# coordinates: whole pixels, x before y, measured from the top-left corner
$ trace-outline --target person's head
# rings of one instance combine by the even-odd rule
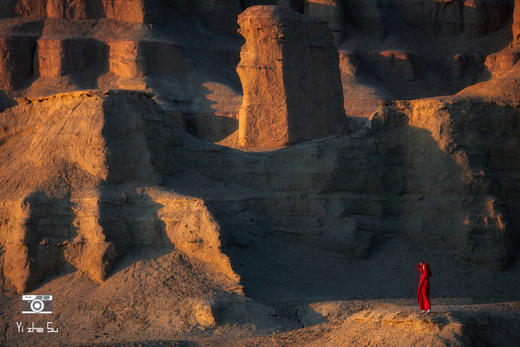
[[[429,277],[430,276],[432,275],[431,272],[430,267],[428,263],[422,263],[422,267],[423,271],[427,273]]]

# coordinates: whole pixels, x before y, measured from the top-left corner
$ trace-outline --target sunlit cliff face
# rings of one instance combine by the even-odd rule
[[[428,345],[495,341],[505,346],[516,337],[518,304],[472,305],[479,302],[518,300],[520,227],[520,112],[520,1],[362,0],[10,0],[0,8],[0,329],[0,345],[127,343],[174,341],[228,345]],[[11,323],[26,319],[19,313],[19,293],[52,292],[59,313],[52,317],[65,334],[36,341],[12,328]],[[430,316],[416,314],[417,264],[422,258],[432,266],[432,311]]]

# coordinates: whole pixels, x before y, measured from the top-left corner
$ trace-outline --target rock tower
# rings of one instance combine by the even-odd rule
[[[245,148],[279,148],[310,139],[342,134],[348,130],[345,120],[345,116],[337,50],[334,45],[333,38],[325,23],[298,13],[286,7],[276,6],[254,6],[243,12],[239,17],[240,33],[247,39],[241,51],[241,60],[237,70],[242,83],[244,96],[239,116],[239,145]]]

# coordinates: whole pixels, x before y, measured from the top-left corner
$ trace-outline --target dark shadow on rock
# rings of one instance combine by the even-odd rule
[[[227,137],[239,127],[236,120],[240,104],[229,106],[225,95],[222,99],[220,93],[228,93],[232,98],[241,95],[241,84],[235,69],[240,59],[240,49],[243,39],[236,37],[219,36],[206,30],[199,17],[184,15],[175,8],[168,11],[169,20],[161,25],[154,27],[156,37],[161,38],[156,40],[146,40],[139,43],[138,50],[142,58],[144,77],[147,87],[156,93],[157,99],[165,110],[182,115],[188,131],[197,137],[212,142],[217,142]]]
[[[26,223],[26,240],[28,249],[29,275],[27,287],[30,290],[39,286],[45,281],[50,280],[50,277],[60,276],[74,271],[74,267],[66,261],[64,252],[67,247],[77,235],[77,229],[74,225],[75,214],[73,209],[75,205],[67,200],[49,197],[44,192],[35,192],[28,196],[24,201],[30,205],[29,214],[29,218]]]
[[[241,0],[241,4],[244,11],[248,7],[260,5],[286,5],[295,11],[300,13],[304,13],[304,8],[305,0]]]
[[[71,80],[80,88],[97,88],[97,78],[108,71],[109,47],[103,42],[95,39],[85,38],[74,38],[72,39],[65,39],[63,42],[62,71],[62,75],[66,76],[70,76]]]
[[[240,275],[246,295],[256,300],[273,302],[415,297],[418,278],[417,262],[428,259],[434,273],[435,296],[485,298],[518,299],[518,294],[505,284],[514,277],[515,269],[500,271],[519,247],[511,239],[518,222],[514,217],[518,194],[511,191],[513,177],[503,178],[498,167],[511,164],[511,173],[519,163],[491,162],[506,159],[516,143],[502,144],[493,134],[481,133],[485,140],[478,144],[462,138],[455,139],[466,144],[470,167],[462,167],[455,159],[460,154],[441,151],[442,141],[435,140],[428,130],[407,125],[407,119],[391,118],[381,128],[365,129],[366,135],[353,134],[326,140],[312,141],[285,149],[266,153],[250,153],[210,146],[184,153],[182,148],[173,153],[191,171],[177,181],[173,176],[167,182],[176,192],[202,198],[221,226],[223,249],[230,258],[234,271]],[[493,114],[510,124],[513,110],[489,103],[481,115]],[[488,117],[479,124],[460,125],[468,131],[459,133],[463,137],[490,127],[485,125],[493,117]],[[498,212],[487,212],[494,200],[503,200],[508,208],[492,207]],[[501,223],[497,218],[512,224],[501,232],[497,226]],[[491,160],[484,153],[496,151],[503,147]],[[470,183],[462,180],[469,175],[477,175]],[[491,213],[488,222],[481,218],[483,213]],[[487,170],[483,177],[477,177],[482,169]],[[235,196],[240,189],[250,192]],[[497,144],[490,148],[486,147],[488,143]],[[481,281],[492,277],[494,281]],[[485,169],[489,165],[497,169]]]
[[[144,194],[133,194],[120,189],[104,186],[100,196],[100,218],[99,223],[106,237],[106,241],[114,245],[116,257],[112,260],[113,264],[107,276],[114,274],[142,259],[156,258],[169,253],[174,249],[167,236],[164,223],[158,218],[157,213],[163,206],[153,201]]]
[[[384,95],[392,99],[413,99],[455,94],[459,91],[477,82],[487,79],[491,76],[484,74],[485,70],[484,62],[481,58],[461,56],[452,57],[450,62],[446,57],[426,57],[395,51],[387,51],[377,54],[367,55],[362,53],[356,54],[359,62],[356,77],[360,83],[375,89],[379,95]]]
[[[44,21],[40,19],[25,22],[11,27],[9,35],[5,38],[6,42],[6,48],[8,52],[5,53],[1,63],[0,69],[1,81],[0,86],[2,89],[13,90],[23,89],[29,87],[35,79],[34,59],[36,54],[37,41],[42,35],[43,31]]]
[[[36,47],[37,36],[21,35],[11,35],[2,40],[6,41],[1,48],[5,49],[0,58],[0,88],[6,90],[17,90],[26,88],[31,84],[34,79],[34,69],[33,58],[35,53]]]
[[[0,113],[4,111],[5,109],[16,105],[17,104],[16,101],[9,97],[8,94],[1,90],[0,91]]]
[[[149,110],[141,110],[131,103],[139,101],[126,95],[113,94],[107,97],[103,103],[104,115],[104,126],[102,132],[108,150],[107,155],[108,176],[99,189],[99,223],[107,241],[113,245],[116,254],[112,264],[127,256],[133,257],[134,261],[152,256],[156,257],[170,252],[173,248],[167,236],[164,223],[158,216],[158,211],[164,206],[155,202],[141,189],[151,184],[160,182],[160,174],[156,172],[152,161],[154,148],[148,136],[148,126],[145,113]],[[121,270],[121,266],[113,269]]]
[[[416,4],[411,6],[384,1],[377,1],[377,7],[385,28],[385,36],[390,40],[398,39],[402,48],[396,48],[409,55],[408,72],[395,69],[407,62],[389,57],[383,57],[379,54],[385,45],[368,40],[360,44],[356,35],[350,36],[353,40],[341,48],[358,54],[364,65],[356,76],[360,81],[378,91],[380,95],[387,95],[394,99],[412,99],[454,94],[475,83],[489,78],[485,73],[485,59],[487,55],[501,51],[511,43],[511,6],[502,2],[500,13],[507,15],[499,20],[500,25],[487,32],[484,41],[483,34],[467,33],[453,36],[449,43],[445,37],[434,35],[407,23],[403,18],[403,10],[414,14]],[[486,14],[485,7],[498,6],[493,1],[488,4],[479,3],[474,8],[467,6],[465,12],[478,11],[487,18],[485,23],[490,24],[491,17],[495,16],[491,10]],[[352,30],[349,26],[353,24],[347,19],[345,32],[348,37]],[[347,7],[345,18],[351,17],[354,12]],[[422,12],[415,19],[421,23]],[[452,5],[463,7],[465,5],[456,3]],[[356,21],[363,20],[363,18],[352,18]],[[371,31],[376,26],[367,26]],[[436,20],[442,20],[443,16],[438,16]],[[485,43],[485,40],[494,44]],[[491,20],[497,21],[498,17]]]
[[[91,0],[86,2],[86,17],[89,18],[102,18],[106,16],[104,7],[103,0]],[[66,14],[69,18],[74,17],[74,13],[73,9],[70,9],[68,15],[66,11]]]
[[[19,34],[34,35],[39,37],[42,35],[44,24],[44,20],[40,19],[40,20],[27,21],[17,25],[14,25],[11,29],[12,34]]]
[[[220,116],[213,114],[197,114],[189,116],[185,119],[186,127],[186,131],[201,139],[211,142],[218,142],[226,138],[233,133],[238,130],[238,121],[236,118]]]

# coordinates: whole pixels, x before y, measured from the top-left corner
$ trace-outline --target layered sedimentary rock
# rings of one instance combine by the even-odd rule
[[[103,1],[101,0],[47,0],[46,15],[49,18],[80,19],[96,18],[100,18],[104,16]]]
[[[395,78],[404,77],[405,80],[416,80],[416,69],[417,61],[414,65],[414,59],[416,62],[419,58],[404,52],[398,51],[387,50],[379,53],[379,57],[380,63],[378,65],[382,73],[387,73],[389,72],[393,74]]]
[[[500,29],[506,22],[510,15],[512,9],[511,6],[511,1],[507,0],[492,1],[484,0],[464,0],[463,21],[463,33],[472,37],[480,37]]]
[[[236,23],[237,17],[242,10],[242,7],[239,0],[223,0],[201,1],[197,1],[204,4],[207,9],[201,13],[202,20],[210,30],[219,34],[235,35],[238,27]]]
[[[515,0],[514,8],[513,21],[513,26],[512,30],[513,34],[513,39],[516,43],[520,42],[520,2],[519,0]]]
[[[0,18],[9,18],[14,16],[15,14],[15,8],[17,0],[5,0],[0,7]]]
[[[465,0],[461,1],[435,0],[401,0],[401,13],[406,22],[414,26],[422,28],[435,35],[444,36],[452,36],[461,34],[465,34],[472,37],[480,37],[495,31],[503,26],[507,20],[511,12],[511,1],[507,0],[492,1],[480,0]]]
[[[86,38],[75,38],[71,39],[39,39],[37,46],[37,66],[40,76],[45,77],[57,77],[82,72],[91,72],[95,77],[106,71],[106,64],[108,57],[108,47],[102,42],[94,39]]]
[[[516,216],[518,190],[513,182],[518,178],[518,160],[507,159],[518,145],[518,128],[515,124],[520,114],[513,104],[502,105],[470,98],[435,98],[406,102],[399,102],[389,107],[385,107],[374,115],[374,121],[383,121],[389,129],[405,123],[401,152],[403,158],[405,193],[411,196],[403,200],[400,208],[407,212],[402,222],[411,227],[421,218],[420,205],[434,203],[436,195],[451,195],[451,202],[458,207],[460,213],[454,212],[445,218],[433,218],[439,225],[431,229],[432,225],[422,224],[422,228],[430,229],[434,234],[438,230],[448,230],[440,225],[451,220],[454,239],[452,245],[460,250],[453,255],[466,261],[501,268],[507,265],[515,251],[515,229],[519,222]],[[435,191],[430,197],[430,201],[414,201],[413,195],[421,195],[434,187]],[[428,156],[429,165],[425,165],[419,157]],[[430,234],[431,240],[441,237]],[[481,153],[488,153],[485,158]]]
[[[485,61],[485,64],[487,68],[492,74],[495,77],[504,77],[511,74],[520,72],[520,64],[518,64],[520,57],[520,49],[516,48],[517,49],[511,48],[488,56]]]
[[[36,43],[36,38],[31,36],[11,35],[7,37],[0,38],[0,89],[13,90],[23,88],[33,78],[33,59]]]
[[[15,10],[17,14],[21,16],[34,17],[45,17],[47,12],[46,10],[47,6],[47,0],[19,0],[16,4]]]
[[[357,54],[344,50],[340,50],[340,67],[344,98],[344,105],[346,114],[352,117],[362,117],[368,119],[369,116],[378,109],[380,101],[383,99],[372,87],[364,85],[359,82],[359,69],[361,65],[361,59]]]
[[[155,22],[160,21],[160,9],[163,9],[166,4],[163,0],[154,4],[145,0],[33,0],[19,0],[14,7],[14,11],[17,15],[27,17],[45,17],[49,18],[77,20],[93,18],[101,18],[105,17],[125,22],[134,23]]]
[[[103,3],[108,3],[108,1],[98,0],[18,0],[15,7],[16,14],[21,16],[34,17],[62,18],[67,19],[78,19],[99,18],[104,17],[104,12]]]
[[[254,6],[242,13],[239,18],[240,32],[247,40],[241,51],[241,60],[237,70],[243,85],[244,97],[239,118],[239,144],[244,147],[262,147],[269,148],[282,147],[309,139],[345,133],[342,90],[338,65],[338,56],[333,44],[331,35],[324,23],[299,14],[284,7],[270,6]]]
[[[346,14],[346,21],[350,24],[361,34],[366,37],[370,37],[376,39],[382,39],[385,35],[385,30],[383,20],[377,1],[373,0],[345,0]],[[347,37],[348,33],[346,33]]]
[[[285,127],[263,122],[258,128],[266,143],[240,150],[225,147],[237,147],[239,109],[243,99],[236,68],[244,40],[235,33],[237,12],[254,4],[279,4],[303,14],[305,0],[258,0],[26,1],[5,0],[0,7],[0,48],[0,78],[4,87],[0,96],[0,345],[152,343],[188,338],[190,343],[231,345],[244,344],[270,345],[377,344],[486,344],[517,345],[518,304],[506,302],[486,306],[487,313],[472,305],[419,317],[401,303],[413,303],[416,263],[421,258],[431,262],[435,278],[432,294],[449,307],[460,298],[507,301],[518,300],[519,272],[520,180],[519,144],[520,68],[518,49],[511,40],[511,27],[499,27],[499,1],[430,1],[425,22],[426,1],[345,1],[346,40],[342,42],[339,61],[344,93],[344,106],[354,130],[343,135],[324,138],[328,132],[314,133],[331,119],[323,119],[322,108],[337,105],[334,93],[341,89],[329,69],[337,64],[325,24],[289,32],[279,29],[278,36],[243,52],[244,93],[250,102],[255,86],[261,86],[257,112],[286,106],[282,118],[291,112],[305,115],[303,131],[288,119]],[[64,334],[20,334],[12,323],[22,321],[18,291],[55,294],[55,323]],[[259,152],[278,130],[319,139]],[[54,92],[107,87],[148,90],[144,92],[87,91],[46,96]],[[396,99],[424,97],[453,93],[479,80],[486,80],[454,96],[392,102]],[[268,36],[263,25],[258,31],[250,30],[246,38],[260,41]],[[368,302],[348,299],[377,298],[381,311]],[[407,298],[389,309],[389,297]],[[515,39],[519,34],[517,15],[512,22]],[[407,26],[396,13],[406,11]],[[250,333],[260,338],[235,339]]]
[[[343,2],[336,0],[306,0],[304,10],[304,14],[317,18],[326,22],[334,38],[335,44],[339,46],[341,43],[343,38],[344,24],[344,13]]]
[[[6,287],[22,292],[32,289],[50,276],[62,273],[72,266],[96,281],[103,281],[115,263],[138,245],[153,249],[169,248],[173,245],[218,272],[238,282],[238,278],[233,272],[226,257],[220,252],[219,227],[207,209],[199,200],[146,188],[162,181],[160,171],[165,170],[167,162],[156,156],[172,138],[164,126],[172,127],[171,123],[146,94],[78,92],[34,100],[20,99],[18,104],[1,114],[2,131],[0,136],[2,168],[0,238],[0,246],[3,250],[1,276]],[[26,157],[25,161],[8,161],[11,156]],[[164,135],[166,142],[153,140]]]
[[[104,8],[106,17],[126,22],[130,22],[141,23],[146,21],[146,14],[145,0],[131,0],[127,1],[121,0],[104,0]]]
[[[109,64],[109,70],[119,76],[128,78],[141,77],[147,75],[184,75],[190,72],[192,68],[192,64],[184,55],[184,48],[178,45],[168,42],[153,40],[143,40],[141,41],[117,41],[109,42],[110,51]]]

